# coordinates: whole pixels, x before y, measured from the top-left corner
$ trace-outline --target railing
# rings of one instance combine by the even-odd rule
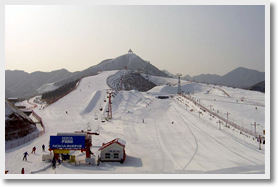
[[[184,95],[185,94],[181,94],[181,96],[191,101],[197,106],[198,106],[204,110],[208,112],[212,115],[218,118],[224,122],[228,125],[229,125],[243,132],[253,136],[260,135],[263,136],[262,134],[258,133],[254,134],[256,133],[252,131],[252,130],[245,128],[244,127],[237,124],[229,120],[228,120],[214,112],[213,112],[199,103],[198,103],[189,97]]]
[[[231,96],[224,90],[220,88],[215,88],[221,91],[226,95],[229,97]]]

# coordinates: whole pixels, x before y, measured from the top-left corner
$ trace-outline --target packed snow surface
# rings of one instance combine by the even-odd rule
[[[205,174],[209,173],[224,174],[246,174],[265,173],[265,159],[264,144],[261,151],[258,147],[260,145],[251,136],[240,134],[238,130],[224,126],[219,130],[218,120],[205,113],[199,116],[199,109],[191,101],[183,99],[176,95],[177,86],[162,85],[162,81],[174,83],[177,79],[154,78],[161,84],[148,92],[128,91],[121,91],[112,99],[113,119],[103,123],[99,120],[106,114],[107,100],[105,103],[106,91],[109,87],[106,82],[109,76],[117,73],[117,71],[107,71],[100,74],[82,79],[77,89],[53,104],[40,110],[40,106],[35,109],[36,113],[42,118],[45,126],[45,134],[37,139],[16,148],[6,151],[5,168],[11,174],[20,174],[21,168],[25,168],[25,173],[50,174],[166,174]],[[93,131],[99,131],[100,136],[92,136],[93,145],[91,151],[96,155],[100,154],[98,150],[102,145],[116,138],[120,138],[126,142],[126,161],[122,164],[118,163],[106,162],[99,165],[76,165],[68,162],[64,162],[54,170],[48,167],[51,163],[42,161],[42,155],[49,153],[48,148],[49,136],[62,132],[71,132],[85,130],[89,124]],[[260,123],[260,128],[264,128],[264,94],[238,89],[224,88],[230,97],[226,96],[223,92],[208,85],[199,84],[182,81],[182,91],[194,93],[193,97],[199,98],[204,105],[212,105],[216,109],[230,112],[235,118],[239,114],[239,122],[242,118],[242,125],[252,127],[249,122],[256,120]],[[85,160],[85,154],[78,151],[71,151],[70,154],[75,154],[77,160]],[[157,99],[158,95],[174,95],[168,99]],[[29,152],[28,161],[22,161],[24,151]],[[36,154],[30,154],[33,146],[37,147]],[[247,100],[239,103],[235,100],[243,97]],[[41,150],[42,144],[46,144],[46,153]],[[102,112],[98,109],[103,107]],[[98,120],[94,120],[97,115]],[[254,110],[256,105],[258,109]]]

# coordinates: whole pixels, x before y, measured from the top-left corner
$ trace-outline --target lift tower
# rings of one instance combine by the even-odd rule
[[[180,77],[183,75],[179,73],[177,74],[178,78],[178,87],[177,94],[181,94],[181,88],[180,81]]]
[[[109,97],[108,107],[107,112],[107,117],[108,119],[112,119],[112,105],[111,98],[112,90],[111,90],[107,93],[109,94],[108,98]]]

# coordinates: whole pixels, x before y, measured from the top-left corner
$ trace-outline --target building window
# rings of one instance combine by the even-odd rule
[[[110,153],[105,153],[105,158],[109,158],[110,160]]]
[[[119,158],[119,153],[114,153],[114,158],[118,158],[117,159]]]

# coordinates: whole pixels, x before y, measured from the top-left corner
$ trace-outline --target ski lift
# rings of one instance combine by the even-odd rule
[[[98,120],[98,116],[96,114],[94,118],[96,120]]]

